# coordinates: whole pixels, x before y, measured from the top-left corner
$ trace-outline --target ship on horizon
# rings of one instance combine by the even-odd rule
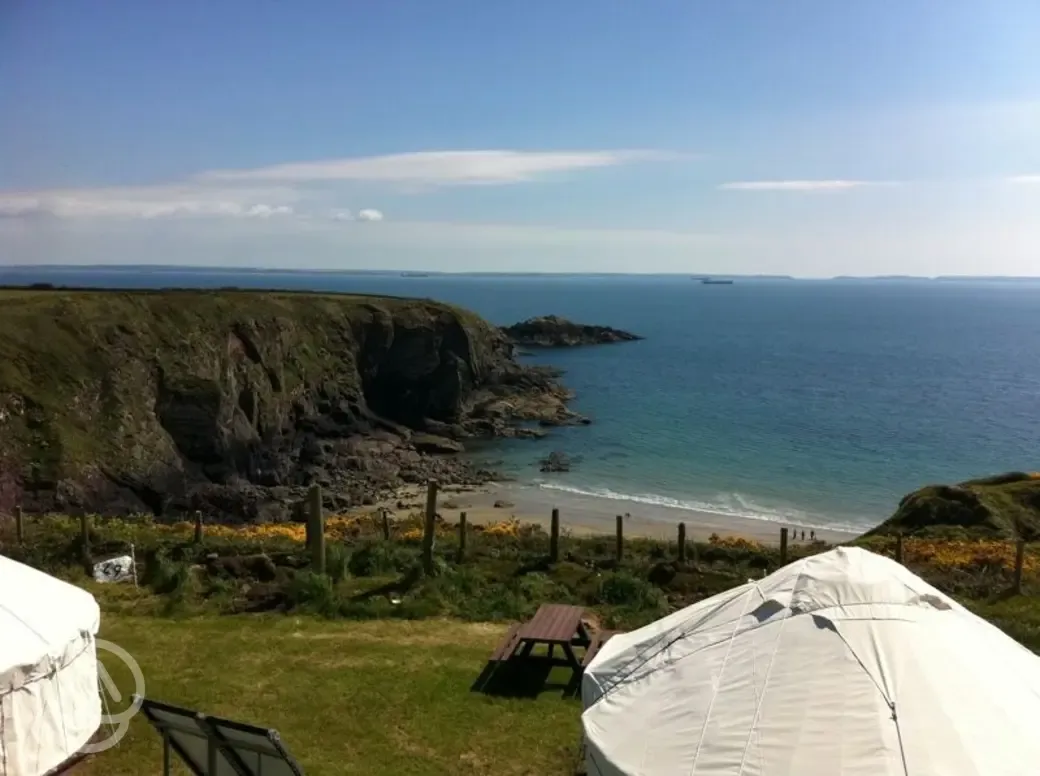
[[[715,279],[708,277],[700,278],[702,284],[713,285],[731,285],[735,282],[731,279]]]

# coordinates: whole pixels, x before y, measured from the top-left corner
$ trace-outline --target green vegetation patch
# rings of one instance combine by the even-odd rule
[[[1031,542],[1040,539],[1040,475],[1016,472],[988,478],[973,480],[954,485],[934,485],[925,487],[905,497],[893,516],[866,535],[871,536],[901,534],[925,537],[972,538],[996,538],[1012,540],[1019,537]]]

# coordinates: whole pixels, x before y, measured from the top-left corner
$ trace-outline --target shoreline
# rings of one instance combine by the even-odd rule
[[[457,522],[459,512],[466,511],[468,522],[485,524],[514,519],[524,523],[532,523],[548,529],[553,507],[560,510],[561,531],[577,535],[614,535],[617,514],[623,516],[626,536],[675,541],[679,523],[685,523],[687,539],[704,543],[713,533],[722,536],[737,536],[769,545],[779,545],[780,529],[785,526],[790,528],[790,542],[808,542],[813,531],[817,540],[837,545],[855,539],[866,530],[857,532],[728,515],[660,505],[651,505],[608,498],[541,489],[535,486],[509,482],[492,482],[475,489],[448,485],[438,493],[438,512],[447,522]],[[426,486],[412,485],[398,490],[394,496],[365,509],[385,508],[393,518],[402,518],[424,507]]]

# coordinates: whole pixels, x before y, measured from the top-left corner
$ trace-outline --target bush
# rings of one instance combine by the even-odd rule
[[[665,600],[662,592],[647,581],[625,571],[617,571],[606,574],[601,578],[596,595],[597,600],[591,603],[600,603],[613,606],[622,606],[640,609],[659,609]]]
[[[149,587],[159,595],[171,594],[184,591],[190,583],[191,579],[190,566],[186,563],[172,560],[164,551],[155,551],[148,556],[144,564],[144,569],[139,582]]]
[[[337,584],[343,581],[349,575],[349,565],[351,556],[346,546],[340,543],[333,543],[326,546],[326,572],[333,584]]]
[[[357,577],[364,577],[388,575],[403,572],[415,564],[416,557],[413,551],[394,543],[379,540],[363,542],[350,556],[347,566],[350,574]]]
[[[296,574],[288,587],[288,603],[290,607],[297,608],[316,613],[326,617],[334,617],[340,612],[341,602],[330,577],[309,571],[301,571]]]

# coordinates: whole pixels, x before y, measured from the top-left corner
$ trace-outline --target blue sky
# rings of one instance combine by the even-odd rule
[[[476,1],[193,0],[147,3],[136,0],[8,0],[0,10],[0,263],[140,263],[408,269],[846,274],[1040,274],[1040,4],[1033,0],[859,2],[658,0]]]

